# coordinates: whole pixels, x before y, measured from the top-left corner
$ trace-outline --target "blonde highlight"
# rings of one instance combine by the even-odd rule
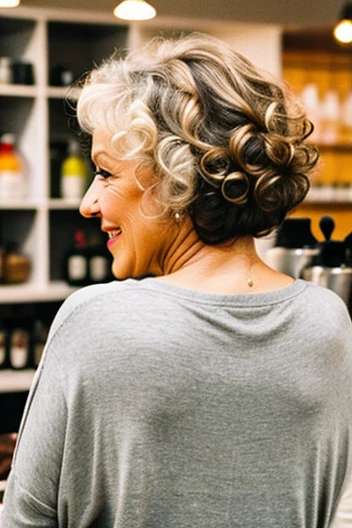
[[[153,168],[158,181],[153,190],[165,216],[176,211],[189,214],[200,237],[206,243],[215,244],[239,236],[250,235],[258,237],[268,233],[282,222],[287,213],[304,199],[310,187],[309,176],[319,157],[317,149],[305,141],[314,128],[286,85],[278,83],[224,43],[207,35],[192,34],[178,39],[155,38],[140,50],[128,53],[125,59],[110,59],[90,73],[84,83],[77,110],[80,126],[90,134],[97,128],[102,127],[111,132],[112,144],[122,158],[137,159]]]

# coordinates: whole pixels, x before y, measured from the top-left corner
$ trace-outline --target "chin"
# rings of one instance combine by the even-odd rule
[[[138,280],[145,278],[154,276],[153,274],[149,273],[146,271],[134,272],[132,271],[130,272],[126,269],[121,268],[121,264],[120,266],[116,263],[117,264],[114,263],[112,267],[112,272],[115,278],[120,281],[125,280],[131,278]]]

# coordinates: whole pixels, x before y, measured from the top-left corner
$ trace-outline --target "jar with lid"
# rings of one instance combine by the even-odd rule
[[[4,266],[3,275],[5,284],[18,284],[22,283],[27,282],[30,276],[31,268],[31,262],[29,258],[25,255],[18,249],[18,245],[14,242],[10,242],[5,245],[6,248],[4,260]]]

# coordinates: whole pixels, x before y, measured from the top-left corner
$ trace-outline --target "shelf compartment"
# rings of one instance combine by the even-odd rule
[[[75,112],[75,106],[73,102],[62,99],[53,98],[49,99],[50,145],[50,197],[54,200],[52,203],[53,208],[75,208],[75,202],[70,202],[59,201],[61,194],[61,168],[62,162],[68,154],[68,145],[70,140],[74,140],[80,144],[81,148],[81,153],[86,161],[87,169],[87,173],[93,173],[90,157],[91,146],[87,135],[80,132]],[[89,176],[86,183],[88,188]]]
[[[1,376],[0,383],[0,434],[18,432],[23,413],[28,395],[28,386],[31,382],[29,378],[25,380],[25,375],[22,374],[15,383],[15,388],[19,389],[12,392],[1,391],[1,384],[4,380],[4,388],[7,387],[11,390],[11,378],[7,378],[10,380],[5,382],[5,376]],[[26,387],[23,390],[20,386]],[[0,520],[0,527],[1,525],[1,518]]]
[[[49,68],[49,79],[50,77],[50,72],[54,66],[62,66],[72,71],[74,80],[80,79],[84,74],[98,64],[104,59],[110,56],[115,51],[117,56],[125,55],[127,39],[128,26],[113,24],[105,24],[52,21],[48,23]]]
[[[103,242],[107,239],[100,230],[100,223],[99,219],[93,219],[87,220],[80,215],[78,210],[49,210],[49,224],[50,228],[49,239],[49,256],[50,268],[49,273],[50,281],[64,281],[64,262],[66,253],[74,246],[74,232],[78,229],[83,231],[87,238],[88,242],[94,238],[95,239]]]
[[[0,17],[0,56],[8,57],[13,61],[22,61],[31,63],[33,65],[34,83],[41,82],[42,78],[38,79],[41,74],[40,59],[40,49],[41,47],[40,32],[37,21],[32,19],[20,18]],[[23,87],[19,85],[11,85],[19,87],[19,96],[34,96],[29,89],[28,92],[22,90]],[[33,85],[29,85],[25,88],[36,90]]]
[[[27,181],[27,194],[26,198],[32,202],[40,199],[44,197],[44,187],[41,183],[43,180],[43,159],[44,154],[41,148],[40,137],[40,132],[42,128],[42,122],[38,108],[38,99],[29,98],[5,96],[1,98],[0,113],[0,134],[9,133],[15,134],[16,138],[16,147],[19,153],[23,156]]]
[[[40,234],[40,212],[28,210],[0,210],[0,239],[4,245],[9,242],[13,242],[17,244],[20,252],[28,256],[31,262],[31,271],[29,280],[25,283],[16,286],[23,288],[29,286],[33,288],[39,283],[42,278],[42,272],[41,268],[43,261],[43,246]]]

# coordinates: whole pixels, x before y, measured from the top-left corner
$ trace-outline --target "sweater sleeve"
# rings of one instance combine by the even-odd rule
[[[57,499],[60,476],[61,463],[63,454],[67,415],[66,404],[60,376],[60,366],[51,348],[52,341],[47,348],[45,358],[41,365],[30,391],[22,421],[4,499],[4,508],[1,518],[1,528],[37,528],[42,527],[53,528],[58,526],[57,515]]]

